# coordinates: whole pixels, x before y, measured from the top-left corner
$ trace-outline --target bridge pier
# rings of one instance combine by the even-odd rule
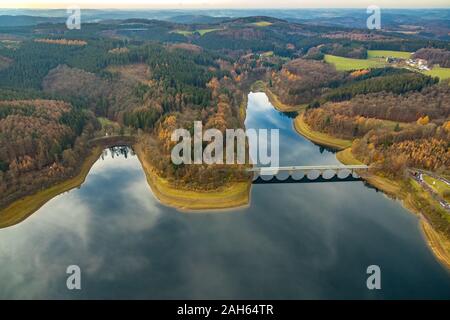
[[[330,165],[328,166],[304,166],[282,167],[257,167],[248,169],[249,172],[253,172],[253,183],[257,184],[262,183],[294,183],[317,182],[328,182],[351,181],[360,181],[361,179],[357,173],[358,170],[367,170],[368,166],[362,165],[347,166],[339,165]],[[311,172],[319,172],[318,176],[315,178],[311,178],[307,175]],[[340,173],[346,170],[349,173],[344,177],[340,177]],[[328,178],[324,174],[329,171],[333,172],[332,176]],[[302,173],[301,178],[297,173]]]

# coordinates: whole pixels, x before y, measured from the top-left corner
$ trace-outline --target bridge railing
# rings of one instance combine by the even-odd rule
[[[370,168],[366,165],[318,165],[314,166],[294,166],[272,167],[254,167],[246,169],[249,172],[261,173],[282,172],[310,171],[317,170],[317,171],[336,170],[334,171],[343,170],[351,170],[349,171],[358,170],[367,170]]]

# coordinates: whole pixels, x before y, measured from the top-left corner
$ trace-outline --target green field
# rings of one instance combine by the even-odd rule
[[[21,44],[21,41],[9,40],[0,40],[0,48],[3,48],[10,49],[14,50],[19,48]]]
[[[367,51],[368,57],[368,59],[377,58],[384,58],[391,57],[395,58],[408,59],[410,58],[412,54],[408,52],[400,51],[379,50],[369,50]]]
[[[338,71],[347,71],[364,69],[384,67],[386,64],[382,59],[378,58],[366,59],[355,59],[336,56],[330,55],[325,55],[324,59],[326,62],[334,65]]]
[[[202,36],[207,33],[220,30],[222,29],[213,28],[215,29],[200,29],[191,31],[187,30],[175,30],[171,32],[176,33],[186,36],[192,35],[197,32]]]
[[[272,25],[272,23],[267,21],[261,21],[257,22],[251,24],[259,27],[266,27]]]
[[[439,194],[439,195],[447,200],[450,200],[450,186],[445,183],[442,181],[434,178],[428,175],[423,174],[423,178],[427,184]]]
[[[424,74],[435,77],[439,77],[441,79],[439,80],[449,79],[450,77],[450,68],[447,68],[435,67],[431,70],[422,72],[424,73]]]

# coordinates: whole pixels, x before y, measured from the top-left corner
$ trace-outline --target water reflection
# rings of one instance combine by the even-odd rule
[[[276,110],[270,103],[267,96],[263,93],[250,93],[248,98],[249,100],[247,111],[247,117],[245,122],[246,128],[263,129],[279,129],[280,139],[280,166],[293,165],[312,165],[339,164],[335,157],[334,153],[322,147],[318,153],[319,148],[309,141],[300,137],[293,129],[293,123],[291,118]]]
[[[186,214],[161,205],[152,195],[137,157],[128,150],[107,150],[95,164],[82,187],[54,198],[23,223],[0,231],[0,298],[238,298],[450,298],[450,275],[436,261],[423,241],[414,216],[408,213],[397,203],[358,182],[352,183],[269,185],[253,186],[251,207],[222,213],[206,213]],[[333,153],[326,151],[299,137],[292,129],[292,121],[272,109],[264,94],[250,94],[247,125],[254,128],[280,127],[282,164],[324,164],[337,163]],[[374,292],[366,289],[366,267],[372,264],[380,265],[382,272],[382,290]],[[82,272],[82,291],[66,290],[66,267],[73,264],[80,265]]]
[[[106,149],[90,171],[86,182],[80,189],[65,193],[55,198],[42,207],[39,211],[20,224],[3,230],[0,234],[0,260],[2,264],[0,271],[0,297],[17,298],[38,298],[66,296],[65,281],[65,268],[71,264],[79,264],[82,268],[85,277],[93,275],[110,278],[117,276],[121,271],[145,268],[145,258],[122,252],[112,259],[107,258],[117,241],[126,242],[129,235],[152,227],[156,222],[160,211],[143,177],[139,162],[130,148],[123,148]],[[114,269],[109,267],[114,263]]]

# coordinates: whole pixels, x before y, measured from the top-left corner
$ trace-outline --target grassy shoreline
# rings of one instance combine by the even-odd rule
[[[8,206],[0,210],[0,229],[15,225],[23,221],[39,209],[46,203],[55,197],[63,193],[78,187],[84,183],[87,176],[94,163],[98,160],[103,150],[101,147],[96,147],[92,149],[91,154],[86,158],[81,167],[78,174],[75,176],[46,189],[41,190],[34,194],[25,197],[12,203]]]
[[[143,150],[138,143],[133,147],[140,162],[152,191],[158,201],[165,205],[186,211],[224,210],[248,206],[250,201],[250,196],[251,182],[239,182],[227,185],[217,190],[201,192],[197,191],[183,190],[172,187],[168,181],[158,176],[149,163],[145,158]],[[37,211],[50,200],[63,193],[79,187],[84,183],[87,176],[95,162],[99,159],[104,147],[97,146],[92,149],[91,153],[83,162],[77,175],[48,188],[27,196],[12,203],[8,206],[0,210],[0,229],[15,225],[23,221]]]
[[[298,112],[303,111],[306,107],[306,105],[299,105],[293,106],[285,104],[269,89],[265,86],[264,90],[268,98],[270,103],[275,107],[275,109],[281,112]]]
[[[416,214],[419,218],[419,223],[424,239],[438,261],[448,270],[450,270],[450,239],[445,235],[435,230],[422,212],[420,207],[416,205],[414,200],[417,200],[417,196],[404,191],[401,183],[392,179],[369,173],[361,173],[361,177],[371,185],[380,190],[389,196],[401,200],[402,206],[412,213]],[[350,165],[361,164],[362,162],[355,158],[351,150],[352,141],[335,138],[329,135],[320,132],[314,131],[305,123],[302,113],[293,120],[293,125],[296,132],[316,144],[340,150],[336,155],[337,160],[346,165]]]
[[[336,138],[324,133],[313,131],[304,120],[304,114],[302,113],[294,119],[293,125],[295,130],[298,133],[303,136],[315,143],[323,146],[328,147],[339,150],[345,149],[351,146],[352,142],[353,141]]]
[[[144,170],[148,184],[149,184],[154,195],[162,204],[184,211],[225,210],[248,206],[250,202],[250,196],[251,182],[238,182],[229,184],[219,189],[211,191],[204,191],[184,190],[171,186],[169,181],[159,176],[155,171],[153,167],[146,158],[146,154],[143,147],[139,143],[135,145],[135,152]]]
[[[389,195],[400,200],[404,208],[415,214],[419,217],[419,223],[422,233],[427,244],[432,251],[439,262],[448,269],[450,270],[450,239],[443,234],[435,230],[422,212],[421,208],[416,204],[419,200],[415,194],[403,191],[402,185],[397,181],[374,174],[368,173],[361,175],[369,184]],[[344,165],[358,164],[359,160],[354,157],[351,151],[351,147],[337,153],[336,158]]]

